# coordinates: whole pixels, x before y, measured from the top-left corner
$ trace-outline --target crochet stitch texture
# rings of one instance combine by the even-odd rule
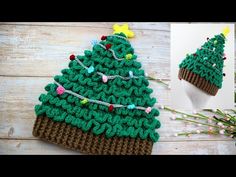
[[[223,76],[224,76],[223,72],[224,62],[225,57],[224,54],[225,41],[225,37],[222,32],[221,34],[217,35],[216,35],[212,38],[207,40],[201,47],[202,48],[198,48],[196,52],[190,55],[188,53],[186,57],[179,65],[179,77],[180,79],[184,79],[195,85],[199,88],[208,93],[212,95],[216,95],[218,89],[222,88]]]
[[[93,46],[93,51],[85,50],[83,55],[76,56],[88,69],[84,68],[75,60],[70,61],[69,68],[62,70],[62,75],[56,75],[53,79],[63,87],[57,90],[58,85],[54,83],[48,84],[45,88],[47,94],[41,94],[39,98],[41,104],[35,106],[35,110],[37,118],[34,128],[33,134],[37,136],[57,144],[86,153],[99,154],[104,154],[102,150],[98,151],[79,147],[75,147],[75,145],[68,145],[67,140],[64,144],[59,140],[55,140],[58,130],[53,129],[54,125],[68,127],[68,132],[74,131],[73,139],[75,140],[81,136],[76,137],[75,132],[78,131],[82,134],[87,135],[96,139],[93,143],[97,143],[102,141],[119,142],[122,145],[136,147],[135,153],[140,154],[150,154],[153,142],[158,141],[159,135],[155,130],[160,127],[160,123],[155,117],[159,116],[159,111],[153,107],[156,102],[156,98],[151,98],[150,94],[154,91],[148,87],[149,83],[145,77],[144,72],[141,68],[141,64],[136,60],[137,56],[134,54],[134,50],[126,37],[122,32],[118,34],[109,36]],[[62,88],[78,94],[90,99],[106,102],[112,105],[120,104],[128,107],[111,107],[87,101],[83,103],[79,98],[64,91]],[[117,77],[104,83],[101,75],[95,74],[99,72],[108,76],[117,75],[124,77],[129,77],[131,73],[137,77],[126,80]],[[109,49],[113,50],[117,58],[123,58],[123,60],[116,60],[110,50],[103,48],[100,44],[106,47],[109,43]],[[142,152],[137,149],[141,144],[143,148],[147,146],[149,150],[142,150]],[[147,108],[147,111],[134,108],[139,106]],[[132,149],[129,153],[123,150],[123,154],[132,154]],[[54,139],[50,136],[50,132],[54,132]],[[92,66],[93,70],[89,72],[88,71]],[[129,54],[129,59],[126,59],[127,54]],[[67,132],[69,138],[71,134]],[[51,129],[49,133],[47,129]],[[59,134],[62,136],[63,132]]]

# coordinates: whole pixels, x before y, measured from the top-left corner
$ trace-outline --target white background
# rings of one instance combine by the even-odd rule
[[[217,96],[212,96],[209,101],[205,108],[209,108],[214,109],[218,108],[221,109],[230,109],[234,108],[234,24],[224,24],[222,23],[218,24],[202,23],[200,24],[171,24],[171,101],[172,107],[176,109],[178,108],[191,109],[191,103],[184,90],[180,80],[178,78],[179,64],[185,57],[188,52],[190,54],[196,52],[197,48],[201,47],[206,41],[207,37],[211,38],[218,34],[222,32],[223,28],[227,26],[230,28],[230,32],[227,36],[224,51],[227,58],[224,62],[225,68],[224,66],[223,71],[226,75],[226,77],[223,77],[223,83],[222,88],[218,90]]]

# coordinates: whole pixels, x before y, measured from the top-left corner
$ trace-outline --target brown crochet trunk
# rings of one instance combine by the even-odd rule
[[[186,69],[182,68],[179,71],[179,72],[178,76],[180,80],[183,79],[194,85],[205,92],[209,94],[214,96],[216,95],[218,91],[218,87],[217,87],[213,84],[210,83],[210,82],[196,74]]]
[[[115,137],[107,139],[103,134],[97,136],[90,132],[83,132],[78,128],[67,124],[63,122],[55,122],[50,119],[46,117],[42,117],[37,117],[34,126],[33,131],[33,135],[40,138],[40,139],[48,141],[55,144],[61,145],[61,146],[87,154],[108,155],[150,155],[152,151],[153,143],[151,140],[142,140],[139,138],[133,139],[135,138],[129,138],[125,137],[123,138]]]

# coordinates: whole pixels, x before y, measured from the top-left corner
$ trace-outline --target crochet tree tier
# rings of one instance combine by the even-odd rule
[[[179,68],[179,76],[178,74],[179,79],[183,79],[187,81],[209,94],[215,96],[220,88],[222,88],[223,77],[226,75],[223,73],[224,61],[226,58],[224,51],[226,36],[228,34],[229,30],[227,27],[223,32],[218,35],[215,35],[212,39],[207,38],[207,41],[199,48],[198,48],[196,52],[192,54],[187,54],[185,59],[180,63]]]
[[[69,68],[62,70],[62,74],[54,77],[55,82],[48,84],[45,88],[47,94],[41,94],[39,98],[41,104],[35,106],[35,110],[37,117],[33,131],[33,135],[40,138],[59,145],[88,154],[151,154],[153,143],[158,141],[159,135],[155,130],[160,127],[160,123],[155,117],[159,116],[159,111],[153,107],[156,102],[156,98],[151,98],[150,94],[154,91],[148,87],[149,83],[145,76],[140,63],[136,61],[137,56],[134,54],[134,50],[131,46],[126,34],[119,29],[119,33],[115,33],[109,36],[102,36],[100,42],[93,40],[93,51],[85,50],[83,55],[71,55],[70,58]],[[119,27],[114,25],[114,30]],[[129,35],[134,34],[129,31]],[[123,28],[127,31],[129,29]]]

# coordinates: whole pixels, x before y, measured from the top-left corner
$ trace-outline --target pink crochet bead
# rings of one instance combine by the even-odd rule
[[[105,84],[108,80],[108,77],[105,75],[104,76],[103,74],[102,79]]]
[[[152,107],[147,107],[149,108],[146,108],[145,112],[148,114],[149,113],[150,113],[152,109],[150,108]]]
[[[64,87],[60,86],[58,86],[56,90],[57,92],[57,94],[62,95],[63,94],[65,90]]]

